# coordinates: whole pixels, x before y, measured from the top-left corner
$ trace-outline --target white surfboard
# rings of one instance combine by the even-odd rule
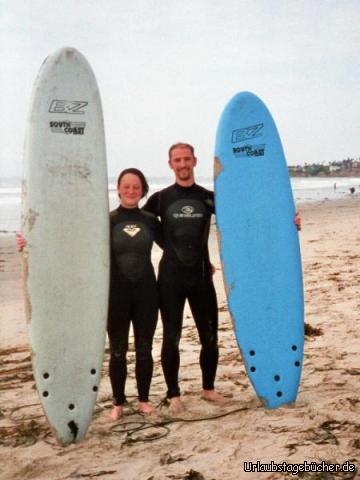
[[[42,65],[34,86],[27,128],[24,157],[22,226],[27,245],[24,252],[26,313],[29,329],[34,374],[37,388],[46,416],[59,441],[65,444],[78,441],[84,437],[92,416],[100,379],[106,330],[109,272],[109,215],[105,142],[101,102],[95,77],[86,59],[74,48],[63,48],[48,57]]]

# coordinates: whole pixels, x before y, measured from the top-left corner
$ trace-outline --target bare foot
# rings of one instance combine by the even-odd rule
[[[221,405],[227,402],[224,396],[214,390],[203,390],[201,395],[203,399],[207,400],[208,401],[213,402],[220,405]]]
[[[139,402],[139,405],[138,410],[142,413],[146,414],[150,414],[154,412],[155,410],[153,406],[148,402]]]
[[[174,414],[176,414],[181,412],[184,410],[184,406],[181,400],[180,396],[176,396],[178,397],[173,397],[169,399],[170,407],[169,407],[171,412]]]
[[[116,421],[122,416],[123,412],[123,407],[120,405],[115,405],[112,410],[111,414],[110,415],[110,420],[112,421]]]

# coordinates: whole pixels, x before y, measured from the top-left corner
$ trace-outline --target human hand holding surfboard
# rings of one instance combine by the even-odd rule
[[[27,243],[25,238],[22,234],[21,232],[17,232],[16,235],[16,246],[17,250],[19,253],[23,252],[24,249]]]

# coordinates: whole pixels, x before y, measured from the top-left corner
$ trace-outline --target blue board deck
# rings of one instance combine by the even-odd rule
[[[300,380],[303,355],[304,331],[304,309],[301,260],[297,228],[294,222],[295,210],[290,181],[281,141],[271,114],[261,100],[252,93],[243,92],[234,96],[225,107],[218,125],[215,150],[215,199],[218,236],[225,285],[236,337],[249,377],[258,396],[266,407],[273,408],[295,401]]]

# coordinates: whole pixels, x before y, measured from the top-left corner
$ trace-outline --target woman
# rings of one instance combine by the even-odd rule
[[[149,401],[149,392],[153,370],[152,344],[156,326],[158,313],[158,297],[155,273],[151,261],[151,250],[154,240],[161,245],[160,223],[155,216],[139,209],[139,202],[147,193],[149,188],[146,180],[142,172],[134,168],[130,168],[121,172],[118,179],[117,189],[120,200],[120,206],[110,213],[111,243],[111,273],[108,330],[110,345],[110,361],[109,370],[114,400],[114,407],[111,414],[111,419],[115,421],[122,415],[125,401],[125,384],[127,373],[127,365],[126,356],[128,348],[129,325],[132,321],[134,334],[136,357],[135,371],[139,400],[139,411],[143,413],[151,413],[153,408]]]
[[[154,240],[161,246],[161,228],[159,220],[152,214],[139,209],[139,202],[147,193],[149,189],[146,179],[140,169],[130,168],[120,172],[117,184],[117,189],[120,200],[120,206],[110,214],[111,268],[108,325],[108,333],[110,345],[110,355],[109,372],[113,395],[114,406],[110,416],[111,420],[115,421],[120,418],[123,412],[123,406],[126,401],[125,388],[127,373],[127,357],[129,332],[131,321],[133,325],[136,355],[135,372],[139,402],[139,411],[143,413],[151,413],[154,409],[149,400],[149,393],[153,370],[152,345],[158,314],[158,297],[155,273],[151,261],[151,251]],[[18,250],[22,251],[26,244],[24,237],[18,233],[16,242]]]

